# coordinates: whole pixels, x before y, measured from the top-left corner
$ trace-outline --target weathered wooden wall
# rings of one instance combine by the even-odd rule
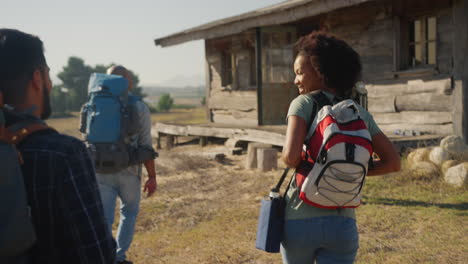
[[[368,90],[369,110],[374,116],[381,129],[388,134],[402,133],[407,130],[414,133],[449,134],[453,133],[452,110],[452,99],[453,83],[451,78],[453,53],[452,45],[454,30],[451,7],[447,7],[449,1],[441,0],[436,9],[426,1],[413,1],[411,5],[398,1],[379,1],[329,13],[322,18],[322,26],[345,40],[360,54],[363,67],[363,79]],[[398,70],[396,66],[396,51],[398,19],[394,19],[406,11],[406,16],[413,10],[418,10],[414,15],[426,14],[437,17],[437,67],[426,70]]]
[[[223,123],[228,124],[254,126],[258,124],[257,99],[256,85],[251,83],[251,63],[255,63],[255,58],[252,58],[252,49],[254,49],[255,37],[252,31],[245,33],[218,39],[210,40],[206,40],[205,45],[207,65],[207,78],[208,82],[207,103],[208,111],[212,121],[216,123]],[[222,77],[222,52],[226,50],[233,54],[233,67],[234,67],[232,84],[223,86]]]
[[[465,113],[463,99],[465,98],[463,78],[453,79],[455,54],[466,57],[466,46],[453,44],[457,37],[455,19],[466,22],[463,12],[456,12],[452,4],[464,7],[465,0],[440,0],[432,2],[421,0],[382,0],[367,3],[331,12],[317,17],[304,19],[288,25],[295,26],[300,34],[305,34],[320,27],[325,28],[347,41],[361,56],[363,68],[363,79],[369,92],[369,109],[384,132],[391,134],[409,130],[416,134],[423,133],[447,134],[453,133],[454,121],[457,128],[462,122],[461,114],[452,115],[453,105],[458,105],[459,113]],[[255,45],[255,35],[252,30],[241,34],[206,41],[207,77],[209,81],[207,97],[209,115],[214,122],[242,125],[258,125],[258,101],[256,87],[251,81],[252,65],[255,61],[252,55],[252,50]],[[400,29],[406,25],[405,19],[421,16],[437,16],[437,66],[426,69],[401,70],[400,54],[405,52],[400,43]],[[233,53],[235,67],[232,85],[222,86],[222,50],[228,50]],[[276,99],[271,97],[272,102],[265,100],[264,110],[269,110],[268,105],[275,104]],[[456,94],[464,94],[459,100],[457,95],[452,95],[457,84],[461,87]],[[264,70],[264,84],[268,83],[268,71]],[[459,63],[458,69],[464,69],[465,64]],[[275,111],[266,111],[273,115]],[[282,75],[272,74],[276,77]]]

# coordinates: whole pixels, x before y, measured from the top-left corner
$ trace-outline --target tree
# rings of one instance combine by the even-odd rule
[[[92,67],[85,65],[84,60],[78,57],[70,57],[66,66],[64,66],[62,72],[58,73],[58,77],[62,82],[62,87],[68,89],[69,107],[72,110],[79,110],[82,104],[87,100],[87,96],[88,92],[87,89],[89,77],[93,71]]]
[[[157,108],[159,112],[160,111],[166,112],[168,111],[172,108],[173,104],[173,100],[170,96],[170,95],[166,93],[161,96],[158,102]]]
[[[69,109],[68,108],[66,102],[67,102],[66,98],[67,94],[63,91],[65,91],[62,85],[54,85],[51,92],[50,97],[50,101],[53,112],[54,113],[63,114],[67,113]]]

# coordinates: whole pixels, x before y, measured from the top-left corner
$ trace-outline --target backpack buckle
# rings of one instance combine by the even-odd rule
[[[325,164],[327,160],[327,151],[324,149],[322,149],[320,153],[318,158],[318,162],[321,164]]]

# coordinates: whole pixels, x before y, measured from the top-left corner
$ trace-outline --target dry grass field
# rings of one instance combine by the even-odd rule
[[[209,159],[203,156],[193,154],[210,151],[217,146],[211,145],[201,148],[196,144],[175,147],[171,151],[160,150],[160,158],[156,159],[159,188],[155,195],[149,198],[143,197],[134,241],[128,257],[137,264],[166,264],[183,263],[270,264],[281,263],[280,254],[269,254],[255,249],[255,234],[260,200],[277,180],[284,165],[280,162],[278,170],[264,173],[243,169],[245,155],[229,156],[221,162]],[[360,247],[356,263],[468,263],[468,192],[467,188],[457,189],[443,183],[440,178],[422,180],[416,180],[404,171],[397,174],[368,178],[363,192],[365,204],[357,210],[358,223],[360,235]],[[204,111],[199,109],[181,113],[156,114],[153,120],[160,121],[200,122],[204,116]],[[52,119],[49,123],[64,132],[74,135],[77,124],[77,118]]]

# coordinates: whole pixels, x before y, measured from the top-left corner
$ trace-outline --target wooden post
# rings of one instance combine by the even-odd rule
[[[258,125],[263,125],[263,113],[262,92],[262,39],[262,35],[261,28],[257,27],[259,28],[256,28],[256,50],[255,48],[256,56],[256,63],[257,85],[257,105],[258,121]]]
[[[156,147],[158,150],[161,149],[161,139],[162,133],[157,133],[156,146]]]
[[[468,73],[468,49],[467,51],[468,43],[468,0],[457,0],[453,2],[452,10],[454,30],[453,39],[453,61],[454,69],[453,67],[454,82],[455,86],[452,98],[453,100],[453,112],[454,130],[455,134],[464,138],[465,143],[468,143]]]
[[[258,148],[257,151],[257,166],[259,170],[264,171],[269,171],[273,169],[277,170],[277,150],[273,148]]]
[[[206,39],[204,43],[205,45],[205,102],[206,118],[209,122],[213,122],[211,111],[209,107],[210,96],[211,86],[211,73],[210,64],[207,58],[208,54],[209,54],[208,47],[208,42]]]
[[[171,135],[166,135],[166,149],[169,150],[173,148],[175,139],[175,136]]]
[[[202,147],[206,146],[208,141],[208,138],[204,136],[201,136],[199,140],[199,145]]]
[[[265,148],[272,147],[271,145],[260,143],[249,143],[248,146],[246,161],[245,165],[246,169],[250,169],[257,168],[257,149],[260,148]]]

